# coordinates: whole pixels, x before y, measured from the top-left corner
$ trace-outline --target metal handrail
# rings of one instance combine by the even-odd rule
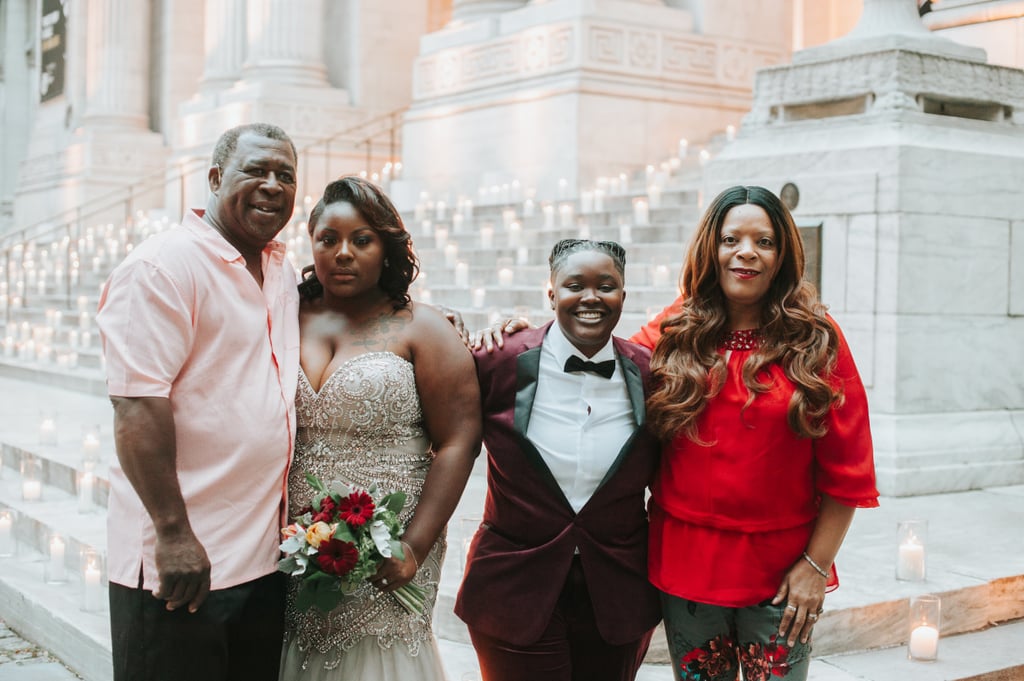
[[[7,254],[19,244],[69,230],[73,223],[81,225],[82,221],[90,216],[113,209],[122,204],[126,206],[126,220],[131,217],[133,201],[135,197],[165,190],[175,182],[184,183],[184,177],[209,165],[209,159],[196,159],[183,168],[164,168],[126,187],[121,187],[107,194],[87,200],[83,204],[63,211],[29,226],[0,234],[0,252]],[[301,163],[305,163],[304,155],[317,148],[326,147],[325,164],[330,162],[330,146],[341,138],[358,135],[359,131],[378,125],[383,121],[389,121],[390,125],[352,143],[353,148],[366,144],[368,163],[372,155],[372,140],[384,133],[389,133],[389,157],[394,161],[396,152],[395,131],[400,124],[400,117],[409,107],[402,107],[311,142],[297,150]]]

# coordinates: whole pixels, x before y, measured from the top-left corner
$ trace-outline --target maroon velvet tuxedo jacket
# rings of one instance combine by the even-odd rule
[[[619,645],[638,640],[660,621],[659,597],[647,578],[648,523],[644,495],[655,474],[660,448],[645,427],[644,399],[649,380],[649,349],[613,337],[638,427],[621,451],[597,490],[579,513],[575,513],[542,457],[526,435],[537,386],[541,347],[548,326],[521,331],[505,339],[505,347],[488,354],[482,350],[475,353],[483,411],[484,441],[488,454],[488,488],[482,524],[469,547],[465,575],[454,610],[469,626],[487,635],[518,645],[530,645],[538,639],[548,625],[577,548],[594,609],[598,629],[608,644]]]

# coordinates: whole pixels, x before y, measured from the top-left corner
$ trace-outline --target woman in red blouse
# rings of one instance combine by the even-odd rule
[[[775,678],[806,679],[812,629],[822,610],[826,589],[838,585],[833,563],[857,507],[878,506],[865,392],[844,337],[803,275],[804,257],[800,236],[789,212],[775,195],[763,188],[737,186],[722,192],[708,207],[687,254],[682,280],[683,297],[667,310],[660,327],[643,329],[633,340],[656,348],[651,363],[661,384],[648,401],[648,421],[666,444],[650,507],[649,579],[661,590],[669,648],[680,679],[736,680],[738,664],[748,681]]]

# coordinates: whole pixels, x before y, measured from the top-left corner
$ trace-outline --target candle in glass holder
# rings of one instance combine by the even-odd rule
[[[469,266],[467,262],[461,261],[456,263],[454,281],[456,287],[465,288],[469,286]]]
[[[624,223],[619,225],[619,239],[620,243],[625,244],[629,244],[632,242],[631,231],[631,225],[627,223]]]
[[[521,234],[522,232],[520,222],[513,222],[508,227],[508,240],[507,244],[509,248],[518,248],[521,244]]]
[[[82,446],[83,460],[89,462],[98,461],[100,457],[100,443],[98,433],[93,429],[89,429],[83,436]]]
[[[523,218],[528,218],[533,217],[535,210],[535,202],[531,199],[526,199],[523,204],[522,212]]]
[[[101,608],[102,600],[101,572],[94,554],[90,553],[87,558],[83,573],[84,592],[83,609],[87,611],[97,611]]]
[[[650,209],[656,209],[660,207],[661,197],[662,191],[660,186],[656,184],[652,184],[647,187],[648,204]]]
[[[664,265],[659,265],[654,268],[652,279],[652,286],[659,288],[666,288],[669,284],[669,268]]]
[[[445,266],[450,269],[455,268],[458,261],[457,259],[458,253],[458,244],[450,243],[444,247],[444,252]]]
[[[494,231],[493,227],[485,226],[480,228],[479,234],[480,238],[480,247],[484,250],[489,250],[493,249],[493,243]]]
[[[78,491],[78,509],[80,513],[87,513],[93,509],[93,492],[95,484],[95,477],[93,473],[89,471],[80,473]]]
[[[938,596],[930,594],[923,594],[910,598],[908,650],[908,658],[917,661],[934,661],[937,657],[938,642],[940,637],[941,615],[941,601]]]
[[[524,265],[528,264],[529,256],[529,251],[528,247],[524,246],[519,246],[516,251],[516,265]]]
[[[898,581],[924,581],[926,577],[926,562],[925,543],[927,528],[926,521],[909,520],[899,522],[897,528],[898,543],[895,574]]]
[[[649,209],[648,202],[644,199],[633,199],[633,221],[635,225],[647,225],[649,222]]]
[[[27,479],[22,481],[22,500],[29,502],[39,501],[41,498],[41,492],[42,488],[41,481],[33,479]]]
[[[435,219],[439,221],[444,221],[446,218],[447,209],[447,205],[445,201],[438,200],[435,205]]]
[[[501,287],[509,287],[513,285],[514,279],[514,271],[509,268],[503,268],[498,271],[498,282]]]
[[[448,244],[448,237],[449,233],[447,228],[438,228],[434,231],[435,247],[440,250],[445,249]]]
[[[593,208],[594,212],[599,213],[604,211],[604,202],[605,190],[599,188],[594,191],[594,199]]]
[[[47,581],[54,582],[63,582],[66,578],[66,572],[64,563],[65,555],[65,542],[61,537],[56,535],[51,538],[49,546],[49,551],[48,574]]]
[[[54,417],[45,414],[40,421],[39,432],[39,440],[41,445],[52,446],[57,444],[57,432],[56,421]]]
[[[542,208],[544,219],[544,229],[552,229],[554,226],[554,221],[555,209],[553,205],[545,204]]]
[[[8,557],[15,554],[15,546],[13,522],[13,514],[9,511],[0,511],[0,557]]]
[[[472,307],[478,309],[483,308],[485,303],[486,295],[486,289],[482,287],[473,289],[472,296]]]
[[[572,225],[574,212],[573,205],[568,203],[563,203],[559,205],[559,225],[562,227],[568,227]]]

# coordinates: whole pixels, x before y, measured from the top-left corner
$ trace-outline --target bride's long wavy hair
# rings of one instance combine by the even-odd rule
[[[743,367],[742,378],[749,391],[745,410],[759,394],[773,389],[763,371],[771,364],[779,365],[796,388],[788,406],[788,425],[799,437],[820,438],[827,430],[824,419],[830,408],[840,402],[843,395],[827,381],[836,359],[838,340],[813,285],[804,280],[804,252],[799,232],[788,210],[772,192],[759,186],[734,186],[717,195],[705,212],[689,247],[680,284],[685,299],[681,312],[662,323],[663,334],[652,356],[651,367],[658,384],[647,403],[649,421],[655,433],[666,443],[682,432],[693,442],[702,444],[697,431],[697,420],[709,401],[721,390],[726,378],[726,359],[718,350],[729,328],[725,296],[719,282],[718,250],[722,225],[731,208],[751,203],[764,209],[773,227],[777,246],[777,272],[762,303],[760,326],[764,338],[759,349],[750,355]]]

